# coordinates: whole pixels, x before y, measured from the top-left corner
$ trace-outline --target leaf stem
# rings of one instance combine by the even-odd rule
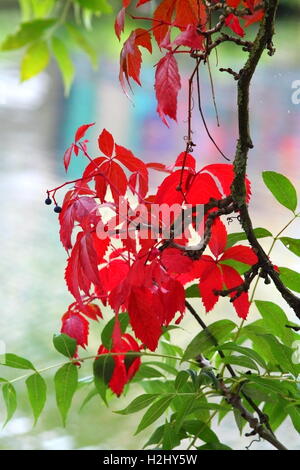
[[[182,361],[181,357],[163,354],[147,352],[127,352],[125,356],[141,356],[154,357]],[[82,362],[99,358],[99,357],[112,356],[112,357],[121,355],[124,356],[124,352],[115,352],[117,353],[107,352],[109,353],[104,353],[100,355],[87,356],[87,357],[74,358],[71,362]],[[69,361],[64,361],[39,369],[34,370],[37,373],[42,373],[52,369],[57,368],[69,363]],[[14,383],[25,379],[31,375],[32,371],[31,372],[18,377],[12,380],[8,381],[10,383]],[[193,365],[198,366],[197,361],[188,360],[184,361]]]

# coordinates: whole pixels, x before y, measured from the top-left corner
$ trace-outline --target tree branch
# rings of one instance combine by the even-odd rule
[[[240,412],[242,417],[248,422],[253,431],[250,435],[255,435],[257,434],[274,446],[277,450],[288,450],[275,436],[269,424],[269,419],[267,415],[263,413],[248,394],[242,391],[237,393],[234,393],[228,388],[221,379],[219,382],[221,393],[232,406]],[[205,330],[210,337],[214,345],[218,348],[218,342],[205,323],[197,313],[190,303],[187,300],[185,303],[186,307],[199,324],[203,330]],[[259,419],[258,419],[244,407],[239,393],[240,393],[258,415]],[[236,373],[230,364],[224,364],[232,377],[236,377]],[[223,360],[225,356],[221,349],[218,349],[218,353]]]
[[[239,73],[238,88],[238,107],[239,129],[239,135],[234,162],[234,171],[235,175],[232,187],[232,197],[238,208],[240,213],[240,219],[242,227],[246,234],[249,242],[257,254],[261,268],[273,281],[277,289],[288,304],[294,311],[298,318],[300,318],[300,299],[291,292],[282,282],[278,274],[275,270],[267,255],[258,241],[254,232],[246,201],[246,194],[245,181],[249,149],[253,148],[250,132],[249,102],[250,86],[251,80],[264,50],[267,48],[271,56],[274,52],[272,41],[274,33],[274,24],[279,0],[264,0],[265,16],[262,22],[247,61],[245,65]]]

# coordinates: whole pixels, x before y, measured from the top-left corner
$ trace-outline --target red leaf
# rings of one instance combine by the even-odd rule
[[[253,11],[254,9],[255,4],[255,0],[244,0],[245,3],[249,9]]]
[[[151,41],[151,37],[148,31],[143,29],[137,29],[131,32],[129,38],[125,42],[122,49],[120,57],[120,71],[119,78],[122,86],[125,91],[125,79],[129,84],[129,78],[132,78],[137,83],[141,86],[140,77],[140,72],[142,60],[142,56],[138,46],[141,46],[147,49],[151,54],[152,50]]]
[[[106,156],[111,157],[114,149],[114,140],[112,135],[105,129],[104,128],[98,139],[98,143],[100,151],[102,151]]]
[[[129,364],[125,362],[126,352],[140,352],[140,347],[132,336],[128,334],[123,334],[119,339],[117,345],[113,347],[111,351],[108,351],[102,344],[98,351],[98,355],[109,353],[107,352],[118,353],[122,353],[114,357],[115,366],[111,377],[109,382],[109,386],[112,391],[119,397],[123,391],[124,387],[133,377],[140,367],[141,361],[140,357],[129,358]]]
[[[60,238],[62,243],[66,250],[72,249],[72,244],[71,237],[75,222],[77,221],[84,229],[87,223],[96,225],[100,219],[97,203],[93,198],[86,196],[72,198],[75,192],[71,191],[66,194],[64,202],[62,206],[62,210],[59,215],[60,229]]]
[[[125,386],[127,382],[127,378],[126,371],[124,363],[124,356],[122,355],[123,356],[118,356],[114,358],[115,365],[113,373],[109,383],[109,386],[113,393],[115,393],[118,397],[122,394],[124,387]]]
[[[100,264],[104,262],[104,257],[110,244],[110,240],[108,236],[105,238],[101,238],[97,236],[97,230],[95,234],[95,232],[92,233],[93,242],[97,255],[98,264]]]
[[[82,139],[84,136],[86,132],[91,126],[95,125],[95,123],[90,123],[92,124],[87,124],[83,125],[77,129],[75,136],[75,143]]]
[[[67,263],[65,277],[68,288],[79,304],[82,305],[81,290],[88,296],[91,283],[98,284],[99,282],[98,276],[97,255],[93,245],[91,234],[87,233],[79,232],[77,236],[76,242]]]
[[[202,277],[203,275],[211,265],[215,264],[215,262],[211,256],[203,255],[202,255],[201,259],[193,262],[192,268],[189,272],[185,273],[182,273],[179,277],[178,275],[176,279],[178,280],[184,285],[189,282],[193,281]]]
[[[167,116],[176,121],[177,119],[177,101],[178,93],[181,87],[180,75],[179,74],[177,62],[172,53],[167,53],[158,63],[156,67],[155,82],[155,88],[157,101],[158,103],[157,110],[163,122],[168,125],[166,118]]]
[[[248,27],[253,24],[262,20],[264,16],[264,11],[260,10],[261,11],[257,11],[251,15],[247,15],[242,18],[245,19],[245,27]]]
[[[173,44],[177,45],[178,46],[185,46],[196,50],[203,49],[203,43],[205,39],[205,37],[201,35],[198,34],[196,25],[190,24],[185,28],[187,29],[180,34],[179,34],[173,42]]]
[[[212,164],[204,167],[201,171],[201,173],[208,173],[212,175],[215,180],[217,185],[221,187],[223,191],[223,197],[231,195],[231,186],[233,181],[234,175],[234,170],[232,164]],[[251,193],[251,186],[250,182],[247,177],[245,180],[246,186],[246,202],[249,202]]]
[[[189,257],[185,255],[179,250],[175,248],[169,248],[164,250],[161,256],[161,260],[164,267],[171,273],[184,273],[189,271],[192,269],[193,261]]]
[[[187,203],[194,205],[199,204],[205,204],[209,202],[210,198],[220,199],[221,195],[219,190],[213,178],[209,174],[205,173],[198,173],[194,178],[191,183],[190,187],[188,190],[186,200],[187,198]]]
[[[241,1],[242,0],[226,0],[227,5],[233,8],[234,8],[238,7]]]
[[[194,174],[187,170],[183,170],[182,185],[182,191],[178,191],[176,188],[179,186],[181,175],[181,170],[177,170],[170,175],[165,178],[162,183],[159,187],[156,195],[155,202],[157,204],[162,204],[164,203],[169,205],[178,204],[182,204],[184,198],[182,192],[185,194],[193,180]]]
[[[193,170],[195,170],[196,164],[195,158],[190,154],[186,154],[186,152],[181,152],[177,158],[174,166],[177,167],[182,167],[184,163],[184,167],[186,168],[190,168]]]
[[[171,21],[172,21],[172,17],[176,4],[176,0],[163,0],[157,7],[154,13],[153,30],[153,34],[156,40],[159,47],[161,47],[161,44],[167,34],[169,30]]]
[[[243,283],[244,281],[240,275],[231,267],[226,265],[222,265],[222,269],[224,281],[227,289],[230,289],[234,287],[237,287]],[[234,299],[233,305],[239,317],[246,319],[249,311],[250,303],[248,299],[248,294],[244,291],[235,301]],[[236,291],[230,294],[230,297],[234,297],[236,295]]]
[[[212,252],[217,259],[224,251],[226,246],[227,240],[227,232],[225,226],[222,221],[218,218],[216,218],[212,226],[212,231],[211,238],[209,243],[209,247]]]
[[[62,319],[62,323],[61,332],[75,339],[76,339],[78,345],[82,346],[84,349],[88,343],[89,325],[88,321],[82,316],[78,313],[74,312],[68,312],[63,315]]]
[[[114,326],[112,334],[112,344],[114,349],[122,350],[122,333],[120,323],[118,317],[116,314]]]
[[[233,259],[240,262],[250,265],[255,265],[258,261],[258,260],[257,256],[251,248],[246,246],[240,245],[236,245],[226,250],[223,255],[221,259],[222,260]]]
[[[239,19],[237,16],[231,13],[226,17],[225,22],[226,26],[228,27],[239,36],[244,37],[245,33],[240,24]]]
[[[166,173],[171,173],[171,172],[164,164],[156,162],[151,162],[146,164],[146,167],[154,170]]]
[[[181,29],[185,29],[189,25],[193,25],[197,26],[200,24],[203,30],[205,26],[207,21],[206,8],[202,1],[194,0],[177,0],[176,5],[176,15],[175,22]]]
[[[124,280],[128,274],[129,268],[128,263],[122,260],[116,259],[118,260],[113,260],[109,262],[106,266],[99,271],[99,275],[100,283],[105,291],[110,292]]]
[[[91,282],[97,285],[99,281],[98,278],[98,262],[97,255],[96,251],[94,247],[92,235],[89,233],[87,233],[82,236],[80,240],[79,261],[82,272],[87,278]]]
[[[222,290],[223,286],[222,274],[221,271],[216,263],[212,261],[213,262],[207,263],[206,271],[204,271],[199,284],[199,290],[202,297],[202,301],[207,313],[208,312],[211,311],[214,306],[217,302],[219,297],[214,294],[214,290]]]
[[[125,174],[122,168],[116,163],[112,160],[105,160],[99,169],[101,171],[102,175],[95,176],[95,186],[97,195],[102,203],[104,202],[107,190],[108,184],[111,190],[114,201],[117,203],[119,202],[119,198],[124,195],[127,189],[127,179]]]
[[[103,318],[103,316],[99,306],[93,303],[88,303],[90,304],[84,305],[84,309],[82,309],[82,314],[95,321],[98,321],[99,318]]]
[[[125,8],[123,7],[118,13],[116,17],[114,26],[115,30],[115,33],[119,40],[120,40],[121,36],[121,34],[124,30],[125,16]]]
[[[73,143],[66,151],[64,155],[64,163],[65,169],[67,172],[70,163],[73,150]]]
[[[149,2],[150,1],[152,0],[139,0],[136,6],[137,7],[138,7],[144,4]]]
[[[163,285],[163,289],[160,294],[162,304],[165,317],[164,320],[164,325],[168,325],[173,319],[176,312],[180,312],[181,314],[179,318],[176,322],[177,325],[181,320],[183,316],[185,309],[185,291],[183,287],[179,281],[170,278],[168,282]]]
[[[145,176],[148,174],[147,169],[145,163],[141,160],[135,157],[133,153],[129,150],[124,147],[121,146],[116,144],[116,154],[115,158],[118,160],[132,172],[137,172],[137,171],[145,174]]]
[[[142,287],[132,287],[128,305],[128,310],[131,325],[136,336],[153,352],[157,347],[159,338],[162,332],[162,308],[158,296],[155,296],[148,288]]]
[[[134,173],[129,180],[129,185],[131,189],[135,192],[138,181],[139,183],[139,188],[137,191],[140,197],[144,198],[148,191],[148,171],[146,165],[139,159],[135,157],[131,151],[121,146],[116,145],[116,154],[115,158],[121,162],[128,170]]]

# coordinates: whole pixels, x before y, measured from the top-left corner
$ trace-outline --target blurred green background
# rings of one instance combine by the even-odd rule
[[[20,53],[0,53],[0,148],[1,156],[0,193],[2,205],[1,218],[1,289],[0,340],[5,342],[7,351],[27,357],[39,368],[61,361],[52,346],[52,334],[60,330],[60,318],[72,300],[64,284],[64,270],[66,254],[59,242],[57,216],[44,203],[46,190],[61,184],[65,179],[62,158],[65,148],[71,143],[75,129],[83,123],[96,121],[96,126],[89,134],[91,149],[96,150],[93,142],[104,126],[112,132],[117,142],[130,148],[143,160],[171,163],[183,148],[186,122],[185,91],[180,96],[178,125],[172,123],[170,129],[165,128],[156,116],[153,86],[153,65],[157,61],[145,53],[145,64],[142,75],[143,88],[134,88],[133,104],[123,95],[118,82],[118,57],[120,45],[113,32],[114,15],[98,18],[89,36],[99,55],[99,67],[94,71],[85,56],[76,50],[72,51],[76,67],[76,78],[69,97],[65,98],[60,76],[54,62],[44,73],[20,85],[19,76]],[[265,57],[254,81],[252,89],[252,122],[255,147],[249,162],[249,174],[254,194],[251,210],[255,224],[278,232],[289,216],[272,199],[262,185],[260,173],[268,168],[285,173],[299,188],[300,166],[300,106],[292,103],[293,82],[300,79],[300,14],[297,0],[285,0],[281,3],[276,39],[277,53],[272,59]],[[80,411],[81,403],[89,390],[86,386],[76,395],[66,429],[62,428],[54,400],[52,370],[46,374],[49,390],[46,408],[36,427],[32,428],[32,419],[23,382],[18,383],[17,389],[20,406],[14,418],[0,433],[0,449],[130,449],[140,447],[146,440],[150,430],[132,438],[138,418],[115,415],[112,410],[121,409],[137,391],[137,386],[133,386],[129,396],[113,400],[108,410],[96,396]],[[226,154],[232,156],[236,141],[235,90],[232,78],[216,71],[214,77],[221,127],[216,126],[207,72],[204,68],[201,72],[201,84],[204,112],[213,135]],[[199,118],[195,122],[196,157],[200,167],[209,162],[223,162],[206,136]],[[16,1],[1,0],[0,5],[0,39],[14,30],[20,19]],[[230,66],[238,71],[243,56],[232,47],[223,46],[219,54],[219,67]],[[243,448],[245,440],[240,436],[231,420],[225,418],[222,441],[235,448]],[[287,250],[281,248],[274,251],[274,262],[299,270],[299,261]],[[172,335],[175,343],[186,344],[195,330],[193,320],[185,318],[182,331]],[[230,304],[225,300],[206,321],[214,321],[220,315],[235,318]],[[88,351],[93,353],[99,345],[101,325],[94,325]],[[261,285],[256,298],[267,298],[282,303],[271,286],[267,291]],[[79,157],[70,167],[70,179],[79,176],[84,163]],[[286,441],[292,433],[287,422],[279,431]],[[189,64],[182,62],[183,77],[188,78]],[[299,227],[294,227],[285,235],[299,236]],[[0,402],[0,422],[4,421],[5,409]],[[81,376],[91,374],[87,364]],[[154,186],[161,180],[157,177],[151,182]],[[258,444],[256,448],[268,448],[267,444]],[[120,2],[112,1],[116,11]],[[240,230],[234,222],[232,231]],[[253,310],[248,320],[256,318]],[[111,312],[105,311],[107,320]],[[16,370],[14,376],[23,374]],[[195,306],[201,310],[200,303]]]

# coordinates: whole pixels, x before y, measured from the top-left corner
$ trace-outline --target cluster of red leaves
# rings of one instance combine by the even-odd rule
[[[147,18],[151,24],[150,29],[135,29],[124,43],[120,58],[120,81],[125,92],[126,81],[130,87],[130,79],[141,85],[140,76],[142,60],[141,46],[152,53],[152,35],[160,50],[166,51],[156,65],[155,82],[155,89],[157,101],[157,111],[163,122],[168,126],[167,117],[176,121],[177,113],[177,100],[179,91],[181,87],[181,80],[178,65],[174,54],[205,50],[206,38],[201,32],[205,32],[208,22],[207,10],[205,6],[204,0],[163,0],[157,5],[152,18]],[[226,12],[225,25],[242,38],[245,34],[244,28],[263,19],[264,13],[260,6],[261,0],[226,0],[228,7],[232,7],[232,12]],[[122,8],[117,15],[115,23],[115,31],[119,41],[124,28],[126,8],[131,4],[131,0],[123,0]],[[240,7],[247,8],[248,12],[242,16],[235,14]],[[139,0],[136,5],[138,7],[152,0]],[[178,33],[177,37],[171,41],[171,34],[174,29]]]
[[[129,334],[120,334],[118,339],[114,346],[111,350],[106,349],[102,344],[98,350],[98,356],[109,352],[114,353],[120,353],[120,354],[113,356],[115,365],[110,379],[108,384],[111,390],[119,397],[123,391],[124,387],[134,376],[140,367],[141,361],[140,357],[133,356],[133,358],[128,355],[126,357],[126,353],[131,352],[139,352],[140,348],[135,339]]]
[[[244,23],[244,27],[247,27],[253,24],[262,20],[264,16],[264,12],[262,8],[255,9],[261,5],[261,0],[226,0],[227,4],[231,7],[236,9],[241,6],[246,7],[250,10],[250,14],[246,14],[241,17]],[[225,20],[225,24],[234,32],[241,37],[245,37],[245,32],[242,26],[241,27],[240,17],[234,14],[235,13],[230,13]]]
[[[194,157],[190,154],[180,153],[172,168],[167,168],[162,164],[145,164],[129,150],[115,143],[111,134],[104,129],[97,140],[102,155],[92,159],[81,141],[90,125],[86,125],[78,129],[73,143],[90,160],[81,178],[75,182],[74,188],[66,194],[59,217],[61,242],[69,254],[65,275],[67,287],[75,299],[62,318],[62,332],[77,340],[77,345],[85,348],[88,343],[89,321],[102,319],[101,309],[93,302],[97,299],[105,306],[109,305],[118,317],[118,312],[127,311],[132,329],[137,339],[141,341],[141,346],[130,336],[121,334],[119,322],[115,321],[115,328],[112,335],[112,352],[125,353],[115,357],[115,369],[109,385],[116,394],[120,394],[123,388],[139,367],[140,359],[135,359],[128,369],[125,359],[126,351],[137,351],[144,347],[155,350],[164,328],[177,317],[176,322],[181,322],[185,309],[185,283],[197,280],[199,284],[199,293],[206,311],[210,311],[218,300],[215,291],[239,286],[244,281],[235,269],[225,264],[225,260],[235,260],[251,265],[257,263],[257,257],[251,249],[245,246],[236,246],[226,250],[227,234],[226,227],[220,218],[216,218],[212,227],[212,234],[209,247],[213,256],[203,255],[198,261],[194,261],[181,250],[174,248],[159,249],[166,240],[163,235],[166,222],[157,216],[158,230],[153,231],[147,216],[154,204],[169,206],[179,205],[180,211],[187,203],[192,205],[207,204],[212,198],[221,199],[229,195],[234,174],[232,164],[211,164],[197,171]],[[154,169],[165,172],[165,176],[155,195],[148,193],[148,172]],[[146,206],[145,223],[134,224],[133,233],[128,230],[128,223],[135,220],[136,212],[130,208],[137,203]],[[238,315],[244,319],[247,315],[249,307],[248,295],[244,293],[233,302]],[[184,247],[189,243],[188,233],[184,233],[173,240]],[[98,230],[99,223],[103,229],[114,227],[114,236],[108,231],[106,236],[99,237]],[[112,212],[110,219],[104,223],[101,211],[108,207]],[[245,180],[248,201],[250,197],[250,182]],[[125,207],[129,218],[122,220],[121,213]],[[102,345],[98,354],[108,352]],[[177,191],[181,180],[183,190]],[[168,224],[174,223],[175,214]]]

